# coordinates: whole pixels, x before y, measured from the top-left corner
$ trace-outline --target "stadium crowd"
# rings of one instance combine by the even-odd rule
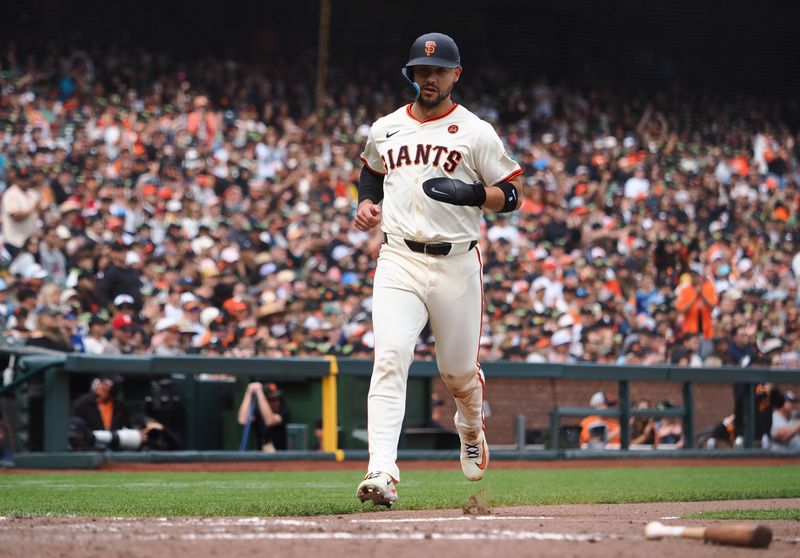
[[[361,151],[371,122],[408,101],[399,76],[376,87],[339,79],[318,108],[314,102],[312,70],[302,64],[249,66],[220,58],[181,62],[164,55],[108,49],[102,52],[70,51],[27,57],[10,45],[0,52],[0,181],[3,247],[0,286],[0,333],[6,342],[101,354],[319,355],[371,357],[370,292],[381,235],[358,232],[353,225]],[[798,324],[800,262],[798,136],[782,116],[781,104],[677,91],[654,94],[601,87],[592,90],[538,80],[526,84],[487,69],[487,75],[458,84],[457,100],[496,126],[510,153],[525,168],[525,204],[513,215],[486,214],[482,247],[486,295],[480,358],[544,362],[585,361],[638,364],[800,366],[800,331]],[[436,350],[426,329],[417,344],[417,358],[432,358]]]

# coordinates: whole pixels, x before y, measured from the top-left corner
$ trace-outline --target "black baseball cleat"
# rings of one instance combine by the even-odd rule
[[[393,478],[389,474],[379,471],[368,473],[365,478],[359,485],[357,491],[357,497],[362,502],[371,501],[373,505],[383,505],[389,508],[396,502],[398,497]]]

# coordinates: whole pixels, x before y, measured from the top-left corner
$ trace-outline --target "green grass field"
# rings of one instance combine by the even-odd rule
[[[119,473],[113,472],[0,475],[0,515],[193,516],[271,516],[339,514],[371,509],[370,505],[361,506],[354,496],[361,475],[353,471],[331,472],[197,473]],[[493,506],[583,503],[618,503],[800,497],[800,466],[758,467],[704,467],[576,469],[562,470],[521,469],[492,471],[478,484],[464,480],[456,464],[452,471],[404,471],[396,509],[437,509],[462,507],[471,495],[482,489],[484,498]]]
[[[717,519],[728,520],[751,521],[783,520],[794,521],[800,521],[800,509],[770,509],[766,510],[760,509],[755,510],[729,510],[713,512],[705,512],[683,516],[688,519]]]

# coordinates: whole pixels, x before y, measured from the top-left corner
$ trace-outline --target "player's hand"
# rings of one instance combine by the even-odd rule
[[[356,228],[362,231],[368,231],[381,223],[381,207],[370,200],[365,200],[358,205],[355,223]]]
[[[249,384],[247,388],[248,392],[252,394],[262,389],[262,384],[259,382],[253,382]]]

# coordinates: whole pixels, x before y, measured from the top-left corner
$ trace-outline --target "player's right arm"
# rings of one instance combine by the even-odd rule
[[[365,231],[369,230],[381,223],[381,208],[379,204],[383,198],[383,182],[386,174],[386,170],[374,140],[373,129],[370,130],[366,145],[361,157],[364,164],[361,173],[358,186],[358,205],[355,222],[356,227],[360,230]]]

